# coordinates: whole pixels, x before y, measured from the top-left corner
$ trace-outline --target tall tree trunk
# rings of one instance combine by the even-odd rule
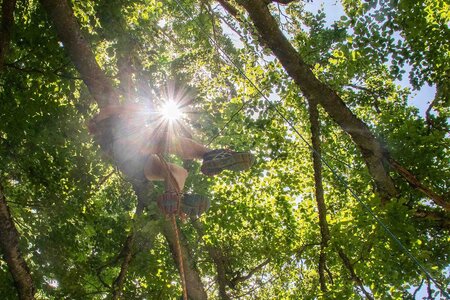
[[[0,37],[0,71],[2,70],[4,63],[5,58],[10,44],[11,32],[13,27],[14,19],[14,11],[16,0],[3,0],[1,11]]]
[[[3,187],[0,183],[0,249],[7,264],[14,281],[20,299],[34,299],[35,289],[33,281],[27,264],[23,258],[19,246],[19,234],[16,228],[3,191]],[[0,73],[4,65],[4,61],[9,47],[14,20],[14,11],[16,0],[3,0],[1,8],[0,41]]]
[[[108,104],[115,104],[119,103],[118,94],[114,87],[112,82],[100,68],[86,39],[80,29],[80,27],[67,0],[40,0],[42,4],[52,20],[59,37],[64,45],[64,48],[67,52],[93,97],[100,107],[104,107]]]
[[[288,74],[299,87],[306,98],[311,102],[318,102],[339,126],[348,133],[359,148],[374,181],[381,199],[385,202],[398,194],[393,182],[389,175],[385,165],[389,164],[389,155],[365,123],[353,114],[336,92],[316,78],[314,74],[280,29],[275,19],[271,14],[267,6],[272,1],[246,0],[236,1],[245,8],[261,37],[264,45],[270,48]],[[449,201],[425,188],[419,188],[438,205],[448,210]],[[231,15],[238,16],[236,9],[225,0],[218,0]],[[399,172],[408,182],[414,185],[410,176],[405,176],[404,172]],[[394,165],[393,167],[398,171],[400,170]]]
[[[309,101],[309,116],[311,127],[311,138],[313,150],[313,162],[315,186],[315,190],[319,219],[319,223],[321,235],[321,240],[319,260],[319,274],[320,284],[322,292],[327,292],[325,275],[326,261],[326,254],[325,250],[330,239],[329,227],[326,219],[327,209],[324,198],[324,194],[322,180],[321,144],[320,141],[320,125],[318,108],[316,103]]]
[[[187,292],[189,299],[198,300],[207,299],[207,295],[200,277],[199,272],[195,265],[187,245],[185,237],[180,230],[179,238],[180,237],[181,256],[183,261],[184,271],[186,282]],[[170,250],[178,268],[179,268],[180,264],[180,258],[178,254],[177,247],[177,240],[176,234],[172,225],[170,221],[164,220],[162,223],[162,232],[166,239],[169,245]]]
[[[25,300],[34,299],[35,289],[32,278],[30,274],[30,271],[26,263],[21,254],[19,247],[19,234],[14,224],[3,190],[3,187],[0,183],[0,247],[11,274],[14,280],[20,299]]]
[[[55,27],[56,31],[72,61],[80,73],[81,77],[95,100],[101,108],[111,104],[115,104],[119,103],[119,94],[113,85],[111,81],[100,68],[90,47],[86,39],[83,35],[71,8],[66,0],[40,0],[42,4],[51,18]],[[186,267],[186,279],[187,287],[190,297],[194,299],[206,299],[206,293],[200,279],[199,271],[195,268],[186,244],[182,243],[182,248],[183,256],[187,260]],[[143,173],[143,163],[146,157],[137,155],[131,161],[129,156],[125,154],[114,156],[115,162],[126,176],[135,180],[145,180]],[[163,228],[163,232],[168,242],[173,255],[176,259],[175,238],[175,234],[169,223],[164,222]],[[109,137],[106,139],[112,141],[116,139],[108,123],[106,127],[100,129]],[[109,149],[103,147],[103,151],[109,153]],[[135,193],[139,194],[139,191],[135,189]]]
[[[261,37],[265,45],[271,49],[289,75],[300,88],[305,97],[312,103],[319,103],[340,127],[351,136],[353,140],[359,147],[368,169],[376,184],[379,193],[382,199],[386,200],[397,195],[396,189],[384,166],[385,161],[384,156],[385,151],[369,129],[367,125],[355,116],[336,93],[336,92],[316,78],[310,68],[302,59],[300,55],[281,31],[275,19],[271,14],[265,1],[253,0],[239,0],[238,2],[245,8]]]
[[[133,226],[132,231],[127,237],[121,252],[119,256],[123,258],[120,271],[117,277],[114,281],[112,287],[112,299],[116,300],[120,299],[122,292],[127,272],[133,256],[133,247],[135,239],[136,233],[138,229]],[[132,182],[133,188],[136,194],[137,198],[137,204],[135,213],[135,217],[139,217],[142,213],[145,207],[148,202],[152,186],[149,182]]]

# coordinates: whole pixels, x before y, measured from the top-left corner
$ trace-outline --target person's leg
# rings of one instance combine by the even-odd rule
[[[204,155],[212,150],[199,143],[191,139],[184,137],[178,137],[175,141],[170,144],[168,148],[169,153],[177,155],[184,159],[203,159]]]
[[[175,164],[167,163],[169,170],[172,175],[168,174],[164,164],[161,161],[156,155],[149,155],[144,167],[144,173],[146,178],[150,181],[165,181],[166,189],[168,191],[182,191],[188,174],[187,170]],[[173,179],[176,179],[174,184]],[[176,186],[173,185],[176,184]]]

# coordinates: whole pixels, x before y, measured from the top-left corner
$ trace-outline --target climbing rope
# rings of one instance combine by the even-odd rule
[[[403,244],[399,239],[373,211],[349,186],[348,182],[334,170],[322,155],[318,155],[321,159],[321,160],[332,173],[345,187],[351,194],[371,216],[397,244],[402,251],[407,255],[426,276],[430,280],[435,284],[444,296],[450,299],[450,295],[446,292],[444,287],[435,279],[431,275],[427,268],[424,267],[418,260]],[[294,124],[285,116],[284,112],[277,108],[251,79],[246,74],[242,69],[220,46],[203,28],[187,9],[178,0],[174,0],[188,18],[197,23],[199,29],[215,48],[226,57],[229,62],[233,65],[243,78],[247,80],[251,85],[267,102],[270,108],[271,108],[285,121],[298,137],[310,148],[312,152],[317,154],[317,152],[296,128]],[[239,108],[238,112],[242,110],[243,106]],[[228,124],[231,122],[232,118],[226,123]],[[233,117],[238,114],[236,112]]]
[[[183,293],[183,300],[187,300],[188,299],[187,295],[187,289],[185,276],[183,260],[180,242],[178,227],[176,221],[175,215],[174,213],[171,217],[172,225],[175,233],[176,239],[176,243],[177,253],[179,260],[179,264],[181,281],[182,285]]]
[[[178,228],[176,220],[176,214],[172,213],[170,216],[171,222],[175,235],[175,245],[179,263],[179,269],[181,281],[183,292],[183,300],[188,300],[188,296],[185,275],[184,269],[183,258],[181,249],[181,245]],[[175,179],[167,163],[162,154],[157,154],[157,156],[163,165],[166,172],[166,177],[170,180],[170,185],[174,187],[176,191],[177,199],[177,206],[176,213],[180,214],[180,202],[181,192]]]

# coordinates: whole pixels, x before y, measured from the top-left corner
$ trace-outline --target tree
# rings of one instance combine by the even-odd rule
[[[182,291],[179,273],[180,264],[175,231],[159,212],[154,199],[164,190],[160,183],[148,184],[139,171],[146,157],[138,154],[132,161],[122,155],[112,155],[107,142],[118,137],[113,127],[101,127],[102,137],[90,135],[87,124],[98,109],[112,103],[151,101],[157,107],[167,82],[173,81],[177,90],[187,87],[195,91],[188,116],[192,135],[212,146],[254,151],[259,161],[250,171],[238,174],[227,172],[211,179],[199,175],[200,162],[178,161],[191,171],[186,191],[209,195],[212,201],[210,212],[198,219],[179,222],[182,256],[188,294],[192,299],[279,298],[293,299],[324,298],[414,298],[425,281],[428,285],[430,298],[437,296],[450,280],[444,271],[448,266],[449,241],[448,189],[449,185],[447,103],[448,53],[445,2],[427,1],[420,5],[404,1],[382,1],[376,6],[371,2],[341,1],[347,15],[327,28],[323,12],[309,14],[301,1],[156,1],[83,1],[47,0],[22,2],[2,1],[0,49],[0,188],[0,242],[4,260],[0,260],[0,293],[8,299],[102,299],[162,299],[179,297]],[[437,86],[437,94],[424,120],[407,102],[411,92],[395,85],[405,63],[415,66],[411,74],[412,85],[417,88],[426,82]],[[429,271],[439,286],[432,283],[348,191],[356,192],[410,251]],[[230,32],[241,38],[241,44],[230,40]],[[401,37],[398,43],[389,36],[394,31]],[[424,25],[415,30],[417,21]],[[311,143],[311,150],[302,139]]]

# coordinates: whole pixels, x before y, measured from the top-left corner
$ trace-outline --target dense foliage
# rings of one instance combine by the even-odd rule
[[[308,144],[311,138],[307,100],[258,36],[246,12],[236,3],[224,1],[237,9],[234,17],[214,1],[103,0],[97,1],[73,1],[69,2],[99,65],[118,90],[122,101],[151,102],[157,107],[169,82],[177,89],[188,89],[192,99],[185,122],[195,138],[213,147],[252,151],[258,160],[251,170],[239,174],[226,171],[212,179],[199,173],[200,162],[183,162],[190,171],[186,191],[208,195],[212,202],[211,209],[199,219],[179,223],[205,291],[210,299],[313,299],[317,298],[356,299],[364,297],[363,288],[376,299],[413,299],[418,288],[430,298],[444,296],[348,190],[354,191],[422,264],[444,289],[449,284],[450,222],[448,211],[437,205],[392,169],[390,173],[399,192],[397,197],[382,205],[359,149],[348,135],[320,108],[321,144],[324,161],[323,181],[330,241],[326,249],[326,291],[320,288],[318,268],[321,237],[315,193],[312,157]],[[135,213],[137,202],[132,186],[110,159],[104,155],[89,133],[87,123],[99,109],[55,32],[54,24],[38,0],[16,2],[11,41],[0,76],[0,183],[20,236],[20,249],[31,272],[38,299],[103,299],[111,297],[123,258],[123,245],[131,232],[135,234],[132,256],[123,287],[122,299],[175,299],[181,295],[179,273],[164,235],[155,200],[163,189],[157,182],[142,214]],[[335,90],[355,115],[365,122],[395,160],[413,173],[420,182],[448,200],[450,181],[448,125],[450,60],[448,2],[441,0],[387,0],[373,1],[341,0],[346,14],[328,27],[323,10],[313,14],[305,10],[305,3],[296,0],[284,6],[275,1],[269,7],[283,32],[320,80]],[[408,104],[412,91],[397,85],[406,67],[412,88],[418,89],[426,83],[437,87],[435,99],[422,99],[433,104],[425,117]],[[8,265],[0,259],[0,299],[15,299],[17,295]]]

